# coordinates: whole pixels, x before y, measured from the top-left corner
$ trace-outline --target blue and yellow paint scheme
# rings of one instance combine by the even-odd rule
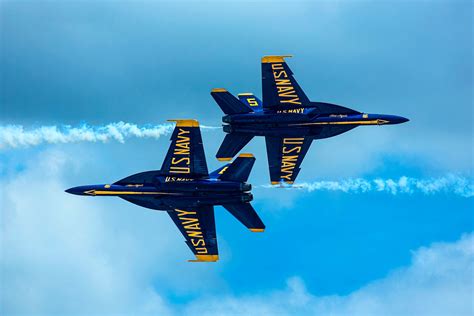
[[[196,257],[192,262],[214,262],[218,260],[218,252],[214,214],[214,205],[220,205],[224,207],[252,232],[263,232],[266,227],[250,203],[253,198],[251,192],[252,186],[247,181],[255,160],[253,154],[241,154],[231,163],[225,165],[209,174],[205,157],[199,125],[196,120],[174,120],[177,124],[171,137],[171,144],[160,170],[155,170],[138,173],[130,176],[111,184],[89,185],[70,188],[65,192],[77,195],[94,196],[115,196],[135,204],[149,209],[166,211],[185,238],[187,244]]]
[[[292,184],[300,171],[300,166],[313,140],[327,138],[342,134],[358,126],[375,125],[388,125],[406,123],[408,119],[400,116],[364,113],[335,104],[310,101],[294,77],[292,72],[285,60],[286,56],[266,56],[261,59],[263,103],[254,95],[250,93],[239,94],[237,99],[224,88],[212,89],[211,95],[225,114],[223,118],[223,130],[227,133],[216,155],[217,159],[223,161],[231,160],[254,136],[264,136],[266,141],[267,153],[269,164],[271,184]]]

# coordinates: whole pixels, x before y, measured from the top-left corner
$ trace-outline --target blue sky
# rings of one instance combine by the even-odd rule
[[[473,186],[472,3],[468,1],[394,1],[230,2],[0,1],[0,208],[0,310],[3,315],[178,314],[385,315],[468,315],[473,313]],[[436,179],[463,179],[471,198],[459,193],[454,186],[433,193],[361,191],[268,189],[264,186],[269,180],[263,139],[256,139],[245,148],[258,158],[250,179],[254,187],[254,205],[268,228],[264,234],[251,234],[220,206],[216,215],[221,260],[215,264],[190,264],[185,261],[192,257],[181,236],[167,216],[111,198],[84,198],[64,194],[63,189],[76,185],[111,182],[135,172],[159,168],[168,147],[168,135],[152,138],[130,137],[124,141],[47,143],[13,148],[7,142],[12,124],[33,131],[43,126],[99,126],[121,121],[147,126],[163,124],[169,118],[195,118],[207,126],[219,126],[222,114],[208,93],[214,87],[224,87],[233,93],[253,92],[261,96],[260,57],[269,54],[294,54],[288,62],[310,100],[336,103],[366,112],[393,114],[411,118],[409,123],[393,126],[359,128],[338,137],[314,142],[305,160],[298,180],[307,186],[332,181],[414,178],[432,185]],[[220,130],[203,130],[203,139],[210,170],[221,166],[213,157],[224,135]]]

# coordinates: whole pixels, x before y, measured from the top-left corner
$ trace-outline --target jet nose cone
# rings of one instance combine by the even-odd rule
[[[409,121],[409,119],[404,117],[399,117],[399,123],[404,123]]]
[[[72,187],[74,188],[70,188],[64,191],[66,192],[66,193],[78,195],[83,195],[83,190],[80,189],[80,187]]]
[[[388,120],[390,123],[391,124],[399,124],[404,123],[410,120],[404,117],[398,116],[388,116]]]

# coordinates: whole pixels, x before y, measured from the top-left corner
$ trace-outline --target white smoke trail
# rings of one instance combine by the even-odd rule
[[[44,126],[28,130],[21,125],[10,125],[0,126],[0,149],[26,147],[35,146],[46,143],[54,144],[61,143],[88,142],[107,142],[112,140],[122,143],[127,139],[132,137],[143,138],[157,138],[168,135],[173,131],[174,124],[147,125],[143,126],[124,122],[118,122],[100,126],[92,126],[84,124],[78,127],[73,127],[68,125],[58,126]],[[201,129],[208,130],[218,129],[221,127],[201,126]]]
[[[377,178],[375,179],[352,178],[338,181],[317,181],[309,183],[307,182],[300,183],[293,186],[282,186],[285,188],[292,188],[302,190],[309,192],[318,191],[338,191],[348,193],[384,192],[394,195],[420,193],[427,195],[432,195],[438,193],[452,193],[464,197],[474,197],[474,181],[465,177],[449,174],[445,176],[436,178],[421,179],[402,176],[398,180]],[[261,187],[270,188],[278,188],[278,186],[264,185]]]

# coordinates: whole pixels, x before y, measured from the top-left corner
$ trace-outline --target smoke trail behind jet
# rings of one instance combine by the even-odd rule
[[[174,128],[173,124],[148,125],[140,126],[135,124],[123,122],[116,122],[101,126],[91,126],[86,124],[76,127],[67,125],[59,126],[43,126],[32,129],[26,129],[21,125],[10,125],[0,126],[0,149],[11,148],[21,148],[35,146],[47,143],[51,144],[83,142],[102,142],[115,141],[123,143],[130,138],[152,138],[156,139],[170,134]],[[220,127],[201,126],[201,129],[208,130],[219,129]]]
[[[474,196],[474,183],[472,179],[452,174],[449,174],[443,177],[422,179],[403,176],[398,179],[389,179],[378,178],[372,179],[356,178],[352,178],[336,181],[323,181],[305,182],[295,185],[290,189],[304,190],[308,192],[321,191],[336,191],[356,194],[374,192],[385,192],[393,195],[421,193],[426,195],[430,195],[442,193],[449,193],[468,198]],[[277,186],[263,185],[264,188],[280,188]],[[290,186],[281,186],[284,188],[290,188]]]

